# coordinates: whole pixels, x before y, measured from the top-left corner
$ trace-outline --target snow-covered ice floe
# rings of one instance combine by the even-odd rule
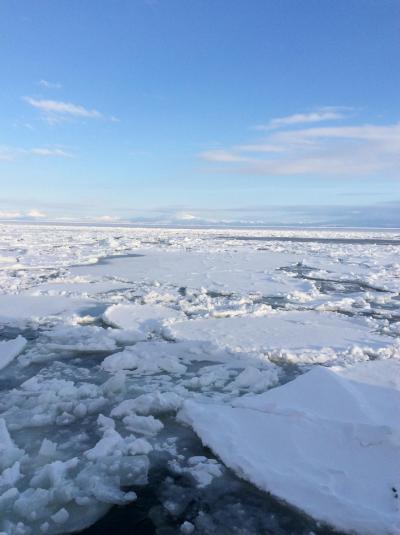
[[[168,333],[176,340],[212,342],[221,348],[228,348],[245,352],[265,352],[283,348],[297,352],[305,349],[318,350],[328,347],[338,350],[343,350],[361,343],[368,347],[376,347],[389,345],[391,339],[373,332],[367,321],[360,319],[347,320],[337,313],[322,313],[314,311],[284,311],[262,316],[225,318],[221,319],[201,319],[176,323],[169,328]]]
[[[398,491],[400,484],[399,464],[400,450],[400,361],[376,361],[358,364],[351,368],[334,368],[316,367],[293,381],[266,393],[237,399],[230,405],[202,403],[188,399],[179,414],[180,419],[192,426],[203,442],[215,452],[228,467],[263,490],[270,492],[321,520],[344,530],[373,535],[377,533],[400,533],[400,509]]]
[[[399,236],[397,232],[234,230],[190,230],[0,225],[0,533],[10,535],[62,534],[81,530],[120,515],[134,530],[144,514],[153,533],[177,533],[261,535],[265,533],[323,535],[330,530],[320,521],[345,532],[399,534],[399,437],[400,287]],[[107,513],[114,504],[122,507]]]

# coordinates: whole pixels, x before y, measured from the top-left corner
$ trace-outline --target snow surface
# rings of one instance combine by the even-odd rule
[[[400,340],[400,291],[399,232],[370,231],[159,229],[107,228],[34,225],[0,225],[0,531],[11,535],[54,534],[78,531],[94,523],[113,506],[135,502],[145,484],[152,497],[148,518],[159,531],[255,535],[267,533],[322,535],[325,530],[302,511],[339,529],[360,533],[398,533],[398,468],[399,450],[398,407]],[[218,458],[202,445],[196,433],[213,449]],[[279,505],[265,490],[286,501]]]

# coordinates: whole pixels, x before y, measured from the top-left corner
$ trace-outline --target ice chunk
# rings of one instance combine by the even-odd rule
[[[162,350],[163,344],[161,344],[160,353],[153,351],[149,353],[145,346],[139,344],[138,348],[135,346],[126,349],[118,353],[109,356],[102,362],[102,368],[109,372],[115,372],[121,370],[133,370],[138,374],[150,374],[166,372],[173,374],[181,374],[185,372],[187,367],[181,364],[176,356],[170,355],[163,355]]]
[[[21,459],[25,452],[16,446],[9,433],[7,427],[5,420],[2,418],[0,418],[0,470],[4,470],[12,465],[17,461]]]
[[[56,513],[51,516],[51,519],[57,524],[63,524],[68,520],[69,516],[69,514],[65,508],[59,509]]]
[[[4,341],[0,341],[0,370],[4,368],[10,364],[14,358],[20,354],[24,349],[27,343],[26,339],[19,335],[18,337],[12,340]]]
[[[272,493],[321,520],[341,529],[368,535],[379,533],[398,533],[400,528],[400,514],[395,489],[399,488],[399,476],[396,471],[400,454],[400,361],[374,361],[358,364],[351,368],[316,368],[287,384],[257,396],[246,396],[237,400],[234,407],[223,405],[203,404],[190,400],[186,401],[179,417],[192,426],[204,443],[212,449],[230,468],[262,489]]]
[[[157,340],[138,341],[139,342],[126,348],[126,352],[122,351],[104,359],[102,364],[102,368],[110,372],[114,372],[118,369],[135,369],[137,365],[141,370],[143,366],[150,365],[151,362],[159,363],[164,366],[168,363],[182,363],[186,364],[195,361],[227,361],[232,362],[232,355],[226,352],[220,351],[214,345],[209,342],[201,343],[195,343],[191,341],[185,342],[169,342]],[[173,373],[179,373],[183,372],[183,367],[176,368],[174,364],[175,369]],[[128,331],[121,331],[113,329],[111,333],[125,333]],[[128,344],[133,343],[129,340]]]
[[[96,444],[93,448],[85,452],[86,457],[90,460],[100,459],[108,455],[112,455],[116,453],[116,451],[122,448],[124,443],[124,439],[121,436],[115,429],[111,428],[105,428],[103,436]]]
[[[125,400],[111,411],[111,417],[119,417],[128,416],[134,413],[141,415],[159,414],[176,411],[181,405],[183,400],[180,396],[173,392],[167,392],[163,393],[157,392],[144,394],[137,397],[137,398]]]
[[[118,328],[130,330],[136,332],[138,336],[138,340],[142,339],[146,339],[147,335],[153,332],[160,332],[164,324],[184,318],[183,314],[173,309],[158,305],[145,305],[125,304],[111,305],[104,313],[103,318],[108,324]]]
[[[56,455],[57,449],[57,444],[51,441],[46,438],[44,438],[38,453],[43,456],[48,457],[53,457]]]
[[[189,535],[193,533],[195,529],[195,527],[192,523],[188,521],[185,521],[181,524],[180,529],[181,533],[186,534],[184,535]]]
[[[11,467],[4,470],[0,476],[0,487],[13,487],[22,476],[20,469],[20,462],[16,461]]]
[[[105,458],[114,456],[119,457],[123,455],[135,455],[148,454],[152,449],[152,445],[144,439],[136,439],[134,435],[123,438],[112,426],[103,428],[103,437],[96,443],[94,447],[86,451],[85,454],[86,458],[91,461],[101,460]]]
[[[99,414],[97,421],[98,425],[103,432],[107,430],[108,429],[115,429],[115,423],[113,419],[105,416],[103,414]]]
[[[223,388],[236,372],[224,364],[216,365],[205,366],[201,368],[201,373],[194,377],[188,380],[184,384],[189,388],[198,389],[202,391],[207,390],[213,390],[217,388]]]
[[[56,351],[78,351],[82,353],[93,353],[105,351],[112,351],[116,349],[116,341],[110,336],[112,329],[104,329],[94,325],[72,325],[57,325],[51,330],[44,332],[43,339],[44,344],[49,350]]]
[[[163,429],[164,425],[160,420],[156,419],[152,416],[143,416],[132,414],[133,415],[127,416],[122,420],[127,430],[132,432],[150,436],[159,433]]]
[[[279,368],[271,363],[270,368],[261,371],[253,366],[246,367],[226,388],[230,390],[239,389],[248,389],[253,392],[258,393],[264,391],[278,383],[279,377]]]
[[[214,478],[222,476],[223,468],[221,464],[214,459],[209,459],[203,456],[195,456],[188,459],[185,464],[176,459],[170,460],[169,465],[170,469],[176,474],[181,475],[188,475],[193,478],[198,488],[203,488],[211,484]]]
[[[50,489],[54,487],[60,487],[64,485],[69,473],[75,469],[78,465],[78,458],[73,458],[66,461],[55,461],[40,468],[31,479],[30,484],[33,487]]]

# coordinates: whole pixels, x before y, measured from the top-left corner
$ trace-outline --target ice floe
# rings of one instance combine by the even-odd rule
[[[19,294],[4,294],[0,296],[0,320],[2,323],[15,324],[23,324],[29,322],[35,322],[47,317],[63,314],[69,316],[94,304],[88,300],[69,299],[63,296],[54,297],[45,295],[35,296]]]
[[[394,360],[363,363],[350,368],[331,368],[317,367],[291,382],[262,394],[237,399],[233,406],[186,401],[180,415],[181,419],[192,426],[204,443],[212,449],[227,466],[262,489],[272,493],[319,519],[344,530],[365,534],[398,533],[400,528],[400,511],[398,495],[400,480],[396,469],[400,455],[400,362]]]
[[[335,350],[343,350],[358,344],[368,347],[375,347],[391,343],[389,338],[373,332],[373,328],[365,319],[345,319],[340,314],[328,313],[323,314],[315,311],[292,311],[274,313],[260,317],[249,317],[214,319],[198,319],[190,321],[175,323],[166,330],[170,337],[179,341],[206,342],[212,342],[221,348],[227,348],[244,352],[261,352],[284,347],[289,350],[298,351],[305,349],[315,350],[329,347]]]

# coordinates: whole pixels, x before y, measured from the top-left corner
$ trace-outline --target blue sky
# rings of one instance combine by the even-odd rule
[[[0,218],[41,219],[72,218],[92,220],[207,221],[250,221],[282,224],[289,223],[400,224],[400,98],[400,3],[396,0],[111,0],[3,1],[0,6],[1,78],[0,89]]]

